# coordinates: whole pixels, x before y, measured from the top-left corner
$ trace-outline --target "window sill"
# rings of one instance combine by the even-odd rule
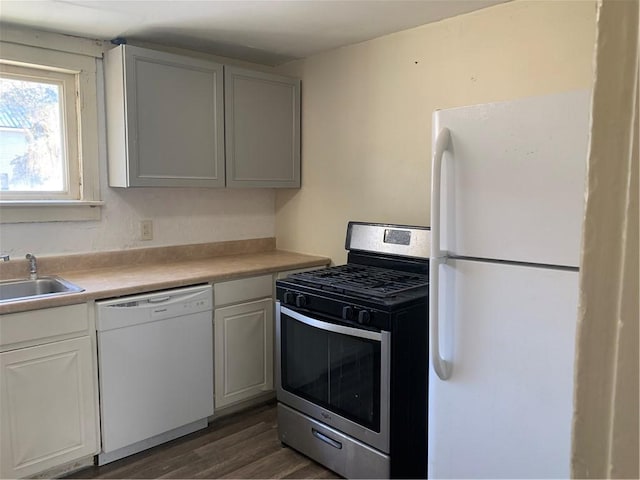
[[[0,201],[0,224],[35,222],[80,221],[91,221],[100,220],[101,216],[101,207],[105,203],[101,201],[53,201],[42,200],[38,201]]]

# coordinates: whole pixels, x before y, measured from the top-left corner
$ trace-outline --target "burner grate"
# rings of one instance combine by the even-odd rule
[[[382,298],[390,297],[418,288],[428,286],[428,275],[412,273],[365,265],[347,264],[325,269],[298,273],[290,275],[290,279],[318,288],[326,290],[337,291],[341,293],[363,295]]]

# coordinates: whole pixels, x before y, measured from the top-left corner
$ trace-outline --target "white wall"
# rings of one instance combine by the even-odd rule
[[[595,1],[526,1],[512,2],[317,55],[285,66],[281,71],[302,77],[302,189],[276,192],[276,226],[278,247],[330,256],[337,263],[344,262],[344,239],[347,221],[352,220],[429,225],[430,193],[431,117],[434,109],[510,99],[527,96],[591,87],[593,49],[595,38]]]
[[[275,192],[271,189],[230,189],[148,188],[117,189],[108,187],[104,98],[102,72],[100,67],[98,73],[99,136],[101,197],[105,205],[101,208],[101,221],[27,223],[3,224],[0,228],[0,252],[9,254],[14,258],[22,257],[27,252],[42,255],[104,251],[157,246],[175,245],[270,237],[275,236]],[[150,218],[153,222],[153,241],[141,241],[139,221]],[[177,53],[187,53],[223,62],[227,60],[195,52],[173,49]],[[70,37],[63,37],[66,42],[71,41]],[[244,62],[232,62],[250,66]],[[260,69],[265,67],[253,66]]]
[[[274,237],[274,192],[266,190],[162,189],[158,188],[123,190],[105,189],[103,197],[106,203],[102,211],[102,221],[4,224],[0,227],[0,249],[14,258],[20,258],[27,252],[44,255],[115,250],[155,246],[174,245],[269,237]],[[143,219],[153,219],[154,239],[150,241],[141,241],[139,223]]]

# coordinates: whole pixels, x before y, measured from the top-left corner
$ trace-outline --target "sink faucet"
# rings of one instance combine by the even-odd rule
[[[29,253],[27,253],[25,258],[29,261],[29,267],[30,279],[33,280],[37,279],[37,267],[36,258],[33,254]]]

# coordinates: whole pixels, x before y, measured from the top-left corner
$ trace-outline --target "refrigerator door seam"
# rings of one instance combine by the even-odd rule
[[[507,260],[487,258],[450,255],[448,255],[444,258],[448,259],[489,263],[504,264],[509,265],[539,268],[543,268],[557,270],[570,271],[579,272],[579,267],[573,266],[536,263]]]

